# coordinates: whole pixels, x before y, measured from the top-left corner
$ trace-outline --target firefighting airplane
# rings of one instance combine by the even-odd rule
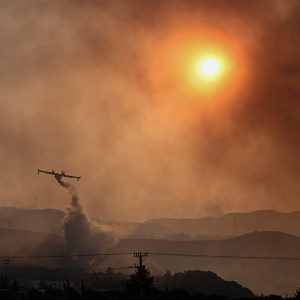
[[[60,181],[62,177],[75,178],[76,178],[78,182],[79,180],[81,177],[80,175],[80,177],[68,175],[65,174],[65,171],[61,171],[61,173],[56,173],[55,170],[51,169],[53,170],[51,172],[47,171],[39,170],[38,168],[38,175],[40,172],[52,175],[54,175],[57,180]]]

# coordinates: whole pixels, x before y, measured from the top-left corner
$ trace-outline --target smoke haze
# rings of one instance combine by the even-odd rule
[[[299,111],[299,88],[300,5],[297,0],[211,1],[113,1],[47,1],[15,2],[0,0],[0,89],[1,93],[0,112],[0,168],[0,205],[33,208],[36,193],[38,208],[53,208],[65,210],[67,195],[44,174],[37,175],[36,170],[64,169],[68,175],[83,176],[76,186],[82,195],[81,206],[72,190],[72,202],[65,220],[66,237],[73,251],[83,252],[69,234],[74,223],[83,225],[79,230],[83,237],[91,222],[82,211],[82,204],[89,215],[102,217],[104,210],[107,221],[144,221],[151,218],[169,217],[182,218],[199,218],[208,215],[218,216],[231,212],[246,212],[261,209],[272,209],[284,212],[300,210]],[[218,51],[233,65],[232,76],[205,93],[190,83],[189,73],[185,73],[191,55],[206,48]],[[110,244],[113,238],[104,236]]]
[[[63,219],[62,224],[65,234],[66,242],[69,252],[74,255],[79,254],[91,254],[104,253],[106,249],[116,243],[117,239],[112,229],[107,226],[96,225],[84,212],[83,208],[80,204],[76,189],[70,184],[59,179],[57,179],[58,182],[62,187],[67,188],[72,197],[71,203],[67,210],[67,213]],[[88,260],[88,264],[94,264],[98,258],[93,258]],[[82,261],[84,265],[87,261]],[[84,260],[81,257],[80,260]]]

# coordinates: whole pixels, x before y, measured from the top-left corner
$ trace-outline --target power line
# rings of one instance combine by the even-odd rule
[[[31,271],[50,272],[74,272],[89,271],[93,271],[106,270],[109,268],[69,268],[61,269],[57,268],[53,269],[32,268],[28,268],[10,267],[11,271]],[[115,268],[109,267],[110,269],[117,270],[125,270],[129,268],[127,267],[117,267]],[[0,270],[5,270],[4,268],[0,268]]]
[[[0,259],[9,257],[11,259],[24,259],[29,258],[33,259],[44,258],[64,258],[83,257],[87,257],[106,256],[127,255],[132,255],[135,253],[131,252],[129,253],[106,253],[88,254],[81,254],[63,255],[41,255],[23,256],[0,256]]]
[[[283,260],[300,261],[300,257],[282,257],[262,256],[249,256],[229,255],[208,255],[194,254],[190,254],[170,253],[151,253],[151,252],[147,254],[153,255],[170,256],[190,257],[201,258],[212,258],[231,259],[252,259],[271,260]]]
[[[229,255],[214,255],[198,254],[176,253],[167,253],[151,252],[147,252],[148,255],[167,256],[189,257],[200,258],[209,258],[232,259],[247,259],[251,260],[255,259],[260,260],[283,260],[296,261],[300,261],[300,257],[284,257],[262,256],[251,256]],[[38,256],[40,255],[24,256],[0,256],[0,260],[1,259],[9,257],[11,259],[31,259],[54,258],[64,258],[87,257],[107,256],[128,255],[134,255],[136,252],[120,252],[118,253],[107,253],[87,254],[83,254],[61,255],[44,255]]]

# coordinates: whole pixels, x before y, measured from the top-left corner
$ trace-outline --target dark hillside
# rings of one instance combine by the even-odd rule
[[[236,238],[224,240],[196,241],[175,241],[156,239],[126,239],[122,240],[107,252],[114,253],[131,253],[127,255],[106,256],[101,259],[100,265],[92,266],[96,268],[119,267],[127,267],[137,262],[132,253],[137,252],[148,252],[149,255],[145,263],[153,275],[160,275],[169,270],[173,273],[188,270],[212,271],[225,280],[237,282],[250,289],[256,294],[292,294],[299,285],[300,271],[300,260],[252,259],[243,259],[242,256],[249,256],[254,257],[265,256],[270,258],[275,257],[300,257],[300,237],[274,232],[254,232]],[[0,229],[0,256],[5,257],[21,256],[62,255],[68,254],[65,243],[64,237],[57,235],[25,231]],[[13,258],[10,263],[10,267],[20,265],[32,264],[47,267],[58,267],[63,268],[84,266],[81,261],[69,258],[19,259]],[[171,254],[186,254],[212,256],[225,255],[237,257],[233,258],[177,256]]]
[[[285,234],[276,232],[254,232],[249,234],[231,239],[216,241],[186,241],[186,242],[162,240],[123,240],[109,251],[114,252],[146,252],[150,253],[146,263],[152,268],[153,272],[164,272],[169,269],[172,272],[181,272],[184,270],[196,270],[211,271],[226,280],[233,280],[249,288],[256,294],[292,294],[299,285],[300,271],[300,261],[296,260],[256,259],[249,259],[237,258],[242,256],[261,257],[259,256],[274,257],[300,257],[300,238],[295,236]],[[238,256],[235,258],[227,258],[175,256],[171,254],[191,254],[195,255],[220,256],[224,255],[231,256]],[[134,259],[128,256],[127,261],[128,265],[135,263]],[[161,255],[158,253],[166,253],[169,255]],[[107,260],[106,263],[113,263]]]
[[[207,295],[213,295],[211,294],[221,295],[225,295],[232,299],[237,298],[251,298],[255,295],[247,288],[243,287],[237,283],[232,281],[226,281],[221,278],[214,273],[210,271],[204,271],[194,270],[192,271],[187,271],[176,273],[173,276],[168,272],[162,276],[156,277],[155,280],[156,286],[162,290],[169,290],[178,289],[182,288],[186,290],[191,294],[201,292]]]
[[[32,210],[23,209],[19,209],[11,207],[0,207],[0,228],[13,229],[24,230],[36,232],[53,233],[53,234],[64,235],[61,223],[62,220],[65,215],[65,213],[61,211],[52,209]]]
[[[154,219],[141,223],[125,222],[116,224],[120,225],[135,238],[165,238],[174,240],[209,239],[222,239],[230,237],[237,236],[256,231],[278,231],[294,235],[300,236],[300,212],[288,213],[286,214],[273,211],[256,211],[249,213],[234,213],[225,215],[219,218],[213,217],[208,217],[200,219]],[[66,213],[61,211],[52,209],[34,210],[18,209],[10,207],[0,207],[0,228],[15,229],[49,233],[64,235],[61,222]],[[100,224],[104,221],[94,220]]]
[[[167,270],[174,272],[181,272],[195,269],[214,272],[226,280],[233,280],[249,288],[257,294],[292,294],[300,284],[300,260],[253,260],[238,258],[193,257],[166,255],[156,255],[152,253],[186,254],[191,254],[211,256],[225,255],[232,256],[245,256],[288,257],[300,257],[300,237],[280,232],[269,231],[248,233],[231,239],[217,240],[174,241],[155,238],[151,239],[138,239],[144,233],[152,234],[155,230],[162,232],[168,231],[165,226],[149,224],[137,227],[134,222],[133,227],[139,235],[135,235],[135,239],[123,239],[108,251],[113,252],[147,252],[151,253],[147,261],[147,265],[154,274],[163,274]],[[45,233],[43,231],[49,232],[62,231],[61,223],[64,213],[59,211],[51,210],[30,211],[3,207],[0,211],[1,216],[0,223],[3,227],[21,227],[24,231],[3,229],[0,230],[0,254],[4,257],[31,255],[55,255],[67,253],[64,236]],[[131,265],[136,262],[132,255],[122,256],[104,257],[100,267],[122,267]],[[76,260],[56,259],[35,260],[29,263],[48,267],[49,265],[65,267],[76,264]],[[25,228],[34,228],[36,232],[30,232]],[[11,263],[20,264],[19,260],[14,259]],[[30,262],[22,260],[22,263],[26,264]],[[269,215],[276,215],[272,211]],[[260,214],[253,213],[254,217]],[[265,212],[260,213],[265,216]],[[228,218],[229,215],[223,217]],[[215,218],[207,218],[211,220]]]
[[[155,223],[166,227],[178,233],[182,232],[191,234],[191,235],[220,236],[227,237],[240,235],[256,231],[279,231],[290,234],[300,236],[300,212],[286,213],[281,213],[269,210],[262,210],[248,213],[233,213],[227,214],[219,218],[213,217],[208,217],[200,219],[174,219],[170,218],[152,219],[145,222],[146,223]]]
[[[36,256],[47,256],[64,255],[68,254],[65,243],[64,237],[58,235],[52,234],[34,232],[9,229],[0,229],[0,256],[6,257],[11,259],[10,263],[10,267],[21,265],[19,264],[26,265],[33,264],[46,267],[65,267],[70,266],[71,260],[64,258],[25,258],[15,258],[13,257]]]

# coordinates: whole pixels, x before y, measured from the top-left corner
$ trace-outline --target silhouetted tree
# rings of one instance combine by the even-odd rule
[[[1,276],[1,289],[4,289],[4,278],[5,277]]]
[[[30,300],[38,300],[42,299],[42,294],[43,296],[42,292],[41,292],[36,289],[34,289],[33,287],[27,291],[27,294]]]
[[[181,284],[181,278],[180,273],[175,272],[173,276],[173,284],[174,288],[180,288]]]
[[[170,295],[173,300],[185,300],[189,299],[189,292],[186,290],[182,288],[179,288],[175,289],[169,292]]]
[[[39,284],[39,288],[37,289],[42,290],[46,290],[50,289],[50,287],[46,282],[43,277],[42,279],[41,277],[41,280]]]
[[[65,299],[64,296],[64,291],[63,291],[59,289],[55,289],[51,287],[47,290],[45,290],[44,295],[42,299],[50,299],[48,300],[53,299],[53,300],[55,299],[60,300]]]
[[[172,284],[173,278],[173,277],[168,269],[165,274],[163,276],[163,281],[164,281],[163,283],[166,289],[167,292],[168,290]]]
[[[101,288],[101,284],[98,273],[96,274],[97,273],[93,273],[94,276],[92,277],[94,278],[92,282],[92,288],[98,290],[102,289]]]
[[[113,282],[111,277],[109,278],[104,277],[103,281],[102,282],[102,288],[106,290],[109,290],[113,288]]]
[[[67,286],[66,284],[66,289],[69,289],[70,288],[70,284],[68,279],[66,277]]]
[[[66,299],[71,300],[75,300],[80,298],[79,294],[74,288],[70,287],[70,284],[68,279],[66,277],[66,282],[65,289]]]
[[[83,280],[81,280],[81,292],[83,293],[85,290],[85,288]]]
[[[191,300],[209,300],[210,296],[208,296],[202,292],[197,292],[193,294],[188,298]]]
[[[114,275],[114,271],[113,268],[109,267],[108,267],[105,272],[106,274],[106,276],[111,277]]]
[[[140,275],[138,269],[136,269],[134,274],[130,274],[130,279],[127,280],[122,283],[125,292],[126,292],[130,294],[138,294],[139,290],[139,277]],[[153,286],[154,278],[150,273],[149,269],[146,269],[144,266],[141,270],[142,284],[142,292],[148,295],[150,291],[154,288]]]
[[[17,292],[19,289],[19,284],[16,280],[15,278],[14,278],[11,288],[12,291]]]
[[[294,294],[294,298],[296,299],[300,299],[300,288],[299,286],[297,290],[296,288],[296,292]]]
[[[8,281],[6,274],[3,278],[3,276],[1,276],[1,289],[6,290],[8,289],[8,284],[9,286]]]
[[[115,287],[113,280],[114,275],[114,271],[113,268],[109,267],[108,267],[105,272],[105,274],[102,282],[102,286],[103,288],[108,290],[113,289],[114,289],[114,285]]]
[[[283,299],[281,295],[277,295],[271,294],[267,296],[264,296],[264,299],[267,300],[282,300]]]

